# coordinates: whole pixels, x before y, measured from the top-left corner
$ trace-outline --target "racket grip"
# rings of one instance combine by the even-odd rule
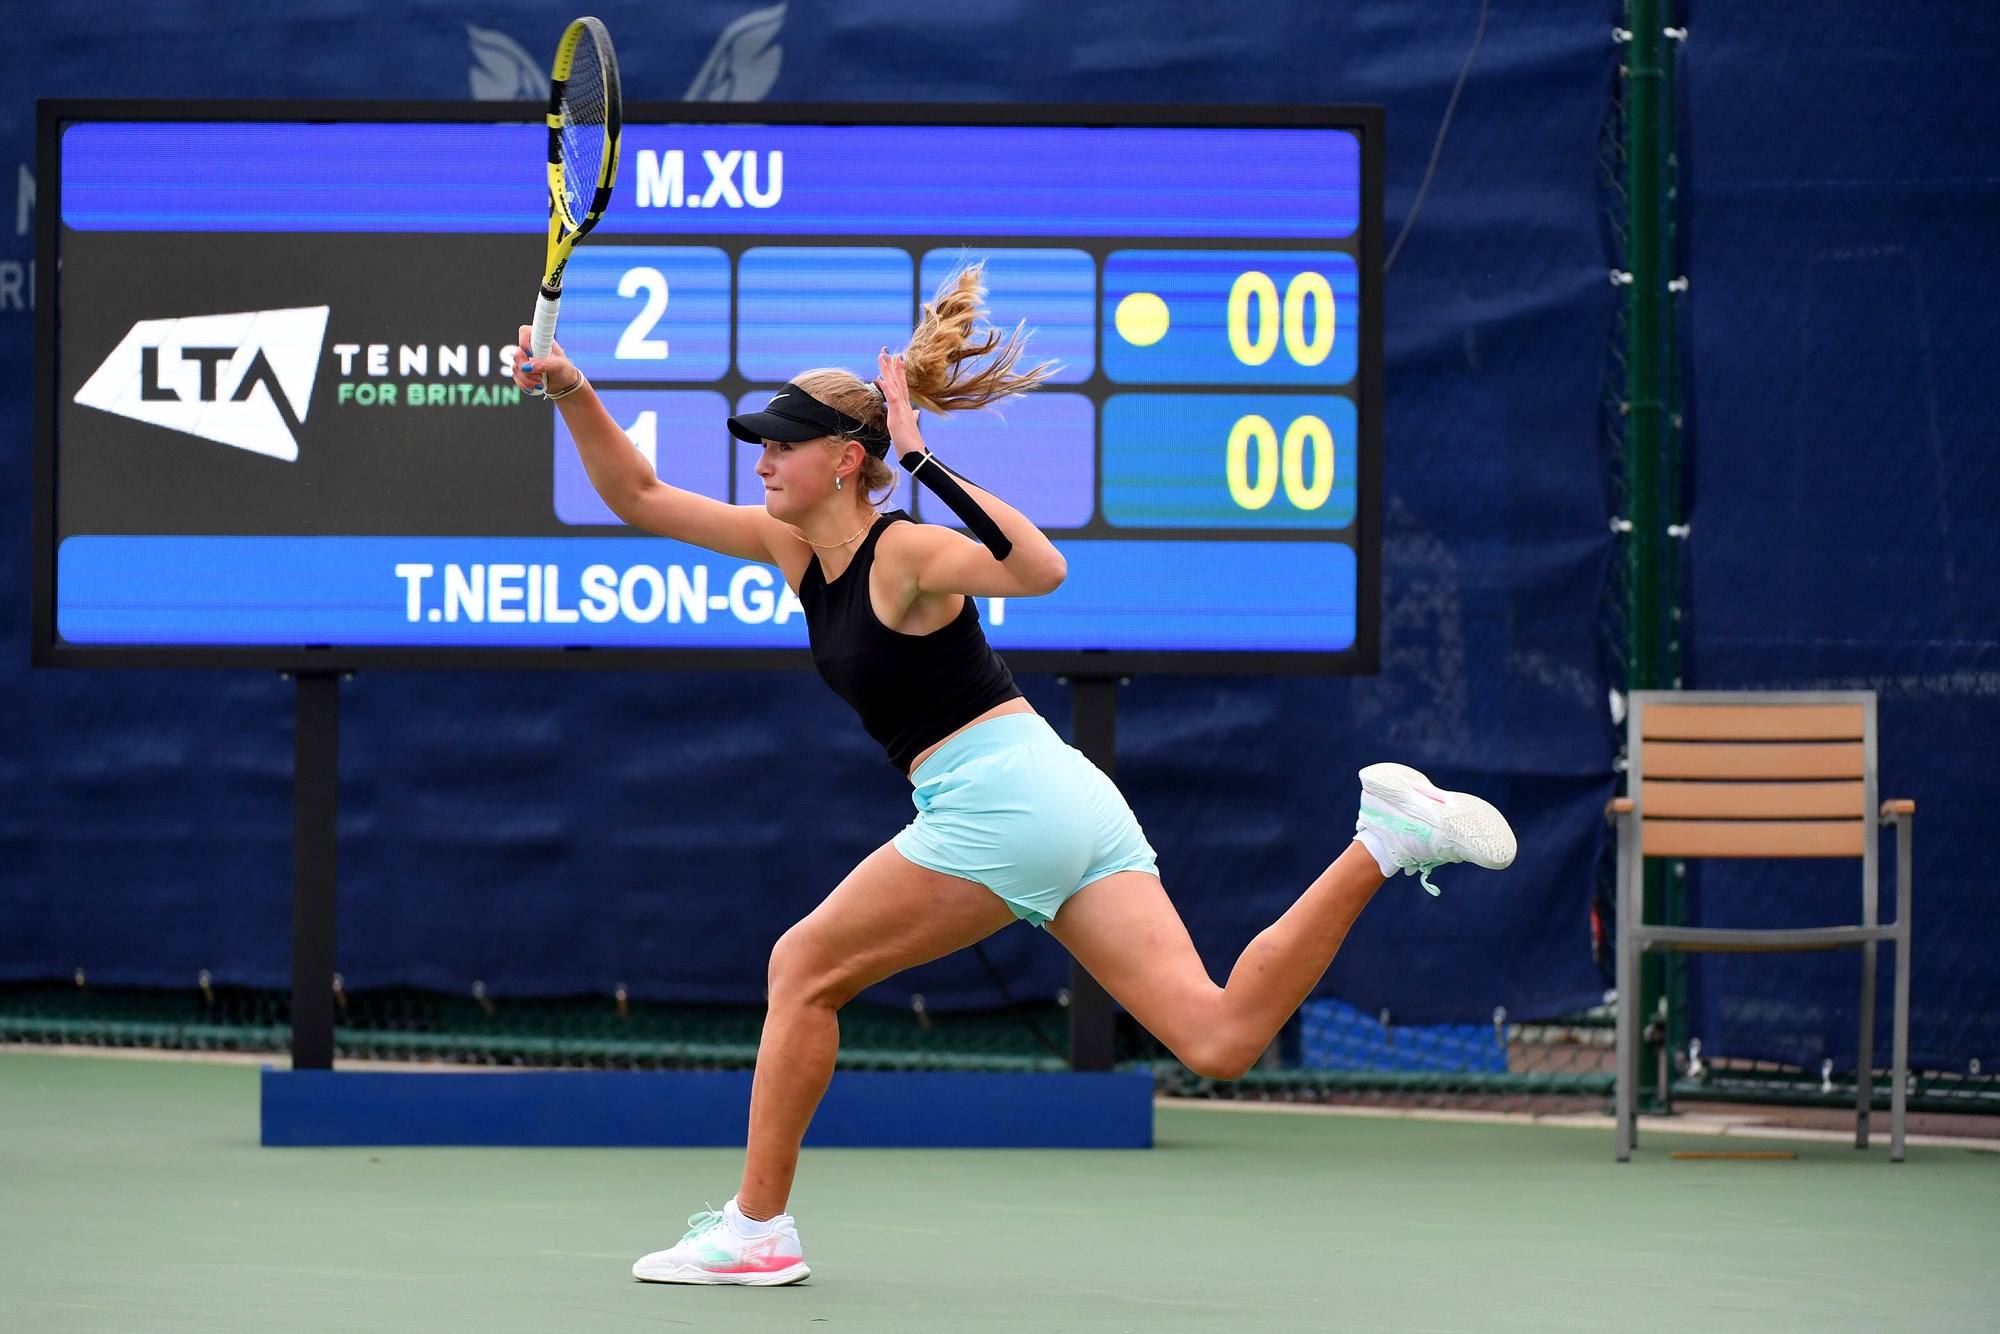
[[[546,288],[539,292],[531,334],[531,353],[533,358],[538,359],[548,354],[552,347],[561,299],[559,290],[552,296]]]

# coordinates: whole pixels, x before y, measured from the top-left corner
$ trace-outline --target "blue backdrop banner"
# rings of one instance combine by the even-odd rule
[[[1781,5],[1707,6],[1684,59],[1688,129],[1689,347],[1693,386],[1690,685],[1705,689],[1875,689],[1879,695],[1882,796],[1916,799],[1911,1051],[1914,1064],[1961,1071],[2000,1052],[2000,973],[1991,966],[2000,915],[1976,840],[2000,792],[2000,394],[1991,296],[2000,273],[2000,143],[1967,129],[2000,114],[2000,89],[1991,76],[2000,41],[2000,10],[1980,5],[1886,7],[1847,0],[1800,10]],[[1853,1069],[1858,1033],[1859,969],[1854,953],[1710,957],[1695,971],[1693,1027],[1710,1053]],[[1851,869],[1783,872],[1751,862],[1701,866],[1693,901],[1703,924],[1757,926],[1857,920],[1859,877]],[[1878,1060],[1888,1051],[1887,1001],[1879,1009]],[[1879,996],[1889,996],[1886,949]]]
[[[1588,921],[1617,749],[1598,627],[1612,540],[1598,415],[1615,308],[1601,219],[1599,140],[1616,74],[1616,3],[1498,5],[1424,200],[1386,281],[1382,672],[1373,678],[1140,678],[1120,692],[1119,775],[1199,948],[1218,972],[1345,846],[1362,764],[1393,758],[1491,798],[1514,820],[1523,852],[1508,873],[1445,870],[1438,901],[1398,879],[1361,918],[1322,991],[1396,1022],[1551,1017],[1602,999]],[[1698,684],[1875,684],[1884,690],[1889,789],[1927,801],[1921,829],[1969,820],[1995,780],[1972,750],[1994,724],[1992,634],[1994,495],[1971,461],[1994,421],[1970,294],[1993,275],[1992,150],[1892,48],[1867,70],[1873,105],[1904,94],[1941,141],[1912,160],[1895,117],[1795,124],[1812,99],[1775,80],[1836,39],[1802,31],[1781,63],[1753,5],[1711,49],[1734,59],[1691,69],[1696,183],[1696,344],[1704,423],[1694,582]],[[611,991],[682,1000],[759,1001],[770,943],[909,817],[908,790],[838,700],[807,675],[371,675],[342,685],[340,967],[351,990],[394,983],[515,995]],[[0,545],[0,979],[88,975],[105,983],[287,985],[289,978],[291,693],[276,677],[249,673],[28,671],[29,400],[19,388],[0,396],[0,501],[17,539]],[[1483,11],[1479,0],[1329,6],[1305,0],[1221,9],[1160,0],[1093,6],[1030,0],[972,22],[947,7],[700,0],[669,6],[605,4],[630,99],[1378,103],[1387,106],[1386,228],[1401,232]],[[0,360],[25,369],[32,344],[33,96],[537,99],[559,20],[523,0],[162,4],[53,6],[0,47],[0,143],[15,164],[15,233],[0,243]],[[1918,1051],[1946,1057],[1992,1037],[1933,1006],[1945,979],[1973,970],[1992,915],[1937,836],[1920,850]],[[1016,995],[1050,996],[1067,981],[1067,959],[1045,935],[1017,925],[988,948]],[[893,979],[874,998],[989,1007],[997,993],[973,960],[958,956]],[[1848,165],[1863,151],[1911,179],[1927,213],[1831,169],[1797,168],[1774,190],[1772,164],[1807,140]],[[977,186],[981,161],[855,158],[852,181]],[[1902,19],[1912,50],[1949,47],[1951,19]],[[1067,695],[1052,679],[1026,679],[1030,701],[1066,729]],[[1967,796],[1957,807],[1931,792],[1946,743]],[[1749,1048],[1779,1031],[1747,1009],[1732,1019]],[[1725,193],[1704,195],[1699,170],[1712,154]],[[406,582],[390,577],[388,609],[403,616]],[[1797,251],[1798,217],[1823,233]]]

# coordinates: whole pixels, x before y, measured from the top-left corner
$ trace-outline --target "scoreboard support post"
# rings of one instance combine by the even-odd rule
[[[1115,1009],[1110,995],[1081,964],[1072,961],[1069,1014],[1072,1069],[1079,1072],[1104,1072],[1115,1068]],[[1077,676],[1069,678],[1072,700],[1072,744],[1110,778],[1115,779],[1116,691],[1126,678],[1114,676]]]
[[[337,865],[338,717],[339,676],[332,672],[300,672],[295,677],[294,868],[291,1022],[292,1069],[331,1070],[334,1046],[334,995]]]

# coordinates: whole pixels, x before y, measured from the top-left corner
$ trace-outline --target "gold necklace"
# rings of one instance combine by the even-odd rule
[[[816,549],[838,549],[852,542],[866,534],[874,525],[875,520],[871,518],[870,522],[848,538],[834,544],[821,544],[813,542],[803,531],[796,526],[791,526],[793,531],[803,540]]]

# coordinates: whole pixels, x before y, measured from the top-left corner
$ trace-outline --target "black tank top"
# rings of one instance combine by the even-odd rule
[[[841,576],[828,584],[816,556],[808,563],[798,588],[815,664],[827,684],[856,710],[866,731],[885,748],[892,763],[906,774],[917,754],[990,709],[1022,695],[1006,666],[984,637],[974,599],[967,595],[960,614],[945,626],[927,635],[908,635],[885,627],[873,611],[868,582],[878,540],[895,522],[915,522],[902,510],[882,514]]]

